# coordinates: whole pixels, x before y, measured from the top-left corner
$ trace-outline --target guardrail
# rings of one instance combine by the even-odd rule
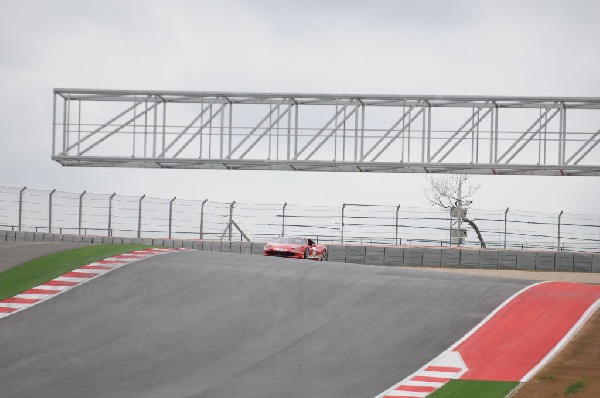
[[[386,266],[436,267],[451,268],[494,269],[541,271],[587,272],[600,273],[600,253],[579,253],[555,251],[517,250],[491,249],[425,247],[407,246],[376,246],[346,245],[328,244],[328,261]],[[193,240],[150,238],[137,238],[98,236],[89,236],[45,233],[9,231],[0,230],[0,241],[49,242],[79,242],[93,244],[125,244],[129,243],[171,247],[181,247],[207,251],[257,255],[263,255],[264,242],[227,241],[213,240]]]

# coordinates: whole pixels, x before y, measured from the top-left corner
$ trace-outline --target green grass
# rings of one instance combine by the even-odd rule
[[[565,391],[564,395],[568,395],[575,394],[584,390],[585,388],[585,383],[580,381],[569,385]]]
[[[94,245],[61,252],[41,257],[35,259],[19,265],[0,273],[0,300],[13,296],[31,288],[53,279],[63,274],[79,267],[101,259],[115,255],[148,248],[150,246],[126,244],[111,244],[107,245]]]
[[[427,397],[429,398],[503,398],[519,384],[518,382],[494,381],[464,380],[452,380]]]

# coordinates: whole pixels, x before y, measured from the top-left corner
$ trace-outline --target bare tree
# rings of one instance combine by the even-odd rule
[[[469,200],[480,187],[480,185],[466,185],[469,178],[467,175],[450,175],[452,176],[436,177],[431,176],[427,178],[429,184],[429,188],[425,190],[425,196],[433,206],[439,207],[443,209],[450,210],[454,207],[466,208],[472,201]],[[485,243],[479,229],[474,220],[469,219],[465,216],[461,220],[469,224],[476,233],[482,248],[486,247]]]

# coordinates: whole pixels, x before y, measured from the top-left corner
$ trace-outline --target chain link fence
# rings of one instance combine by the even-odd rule
[[[172,198],[156,198],[143,195],[138,197],[111,194],[78,193],[11,187],[0,187],[0,229],[71,234],[129,237],[230,240],[249,239],[255,241],[263,241],[284,235],[310,236],[323,243],[421,245],[451,246],[450,230],[457,227],[456,219],[452,220],[448,211],[432,208],[404,207],[400,204],[394,205],[345,204],[338,206],[300,205],[289,203],[260,204]],[[546,213],[508,209],[494,210],[469,208],[468,217],[476,222],[488,248],[537,249],[600,252],[600,215],[565,213]],[[463,223],[468,232],[465,246],[480,246],[475,233]]]

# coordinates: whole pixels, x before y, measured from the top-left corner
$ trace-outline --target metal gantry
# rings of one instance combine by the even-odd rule
[[[86,166],[315,171],[561,175],[600,175],[600,98],[545,97],[374,95],[295,94],[265,93],[139,91],[73,89],[54,89],[53,141],[52,158],[65,166]]]

